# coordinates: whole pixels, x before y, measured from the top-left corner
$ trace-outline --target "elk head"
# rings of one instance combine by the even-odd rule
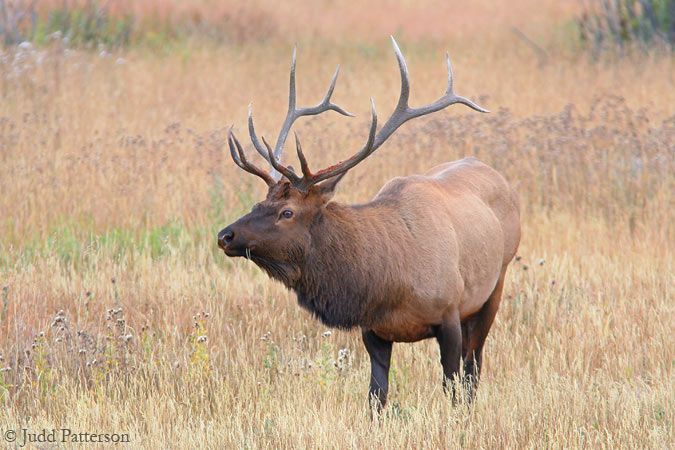
[[[250,137],[254,147],[273,168],[269,173],[250,163],[231,129],[227,138],[232,159],[242,169],[263,179],[269,187],[266,199],[253,207],[252,211],[218,233],[218,244],[228,256],[246,256],[290,288],[294,287],[300,278],[312,241],[312,230],[319,221],[333,195],[335,188],[346,172],[373,153],[404,123],[410,119],[435,112],[456,103],[461,103],[481,112],[489,112],[469,100],[453,94],[453,79],[449,58],[446,54],[448,81],[444,95],[435,102],[419,108],[411,108],[408,104],[410,89],[409,75],[404,58],[393,36],[392,41],[401,76],[401,90],[398,103],[391,116],[377,133],[377,116],[374,103],[371,98],[371,123],[367,142],[358,152],[344,161],[317,172],[311,172],[296,133],[296,149],[302,175],[298,175],[292,168],[281,163],[281,153],[291,127],[299,117],[319,114],[331,110],[347,116],[354,116],[330,101],[339,71],[339,65],[323,100],[314,107],[296,107],[295,78],[295,64],[296,54],[294,50],[290,74],[289,106],[287,115],[274,148],[262,137],[262,145],[255,132],[251,110],[249,106],[248,126]]]

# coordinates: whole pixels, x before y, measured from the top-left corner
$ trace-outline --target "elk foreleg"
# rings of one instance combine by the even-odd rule
[[[388,379],[392,347],[393,342],[383,339],[378,336],[371,330],[364,330],[362,334],[362,338],[371,361],[371,375],[368,400],[371,406],[375,405],[378,415],[386,404],[388,391]]]
[[[440,349],[441,361],[444,375],[443,380],[443,387],[445,392],[452,391],[453,404],[456,400],[454,387],[452,384],[453,378],[459,376],[460,360],[462,349],[462,330],[458,312],[450,316],[445,318],[443,323],[436,328],[436,338],[439,344]]]

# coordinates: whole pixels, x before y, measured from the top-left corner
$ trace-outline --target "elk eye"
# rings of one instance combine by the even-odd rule
[[[280,218],[289,219],[293,216],[293,211],[287,209],[281,212],[283,213],[280,214]]]

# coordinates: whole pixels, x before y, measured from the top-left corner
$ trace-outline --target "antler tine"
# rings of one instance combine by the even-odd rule
[[[409,109],[408,103],[410,90],[410,84],[409,75],[406,62],[398,45],[392,35],[391,37],[395,54],[399,67],[401,79],[401,91],[397,105],[394,112],[405,111]],[[391,117],[385,124],[385,126],[391,121]]]
[[[312,180],[314,177],[314,175],[309,168],[307,161],[302,150],[299,138],[297,132],[294,132],[296,143],[296,147],[297,155],[301,165],[301,171],[302,169],[304,179],[308,180]]]
[[[248,124],[249,134],[254,147],[262,157],[266,160],[271,164],[267,150],[262,146],[256,135],[253,122],[252,113],[252,106],[253,105],[249,104],[248,113]]]
[[[274,156],[273,151],[271,147],[264,137],[262,137],[263,142],[267,149],[269,161],[273,168],[288,179],[292,184],[298,184],[301,180],[290,167],[286,167],[281,164],[277,160]]]
[[[274,184],[275,180],[266,172],[254,165],[248,161],[242,148],[238,140],[234,134],[231,127],[229,131],[228,142],[231,156],[237,166],[244,170],[261,178],[270,186]]]
[[[297,48],[296,44],[294,47],[290,72],[289,89],[289,106],[288,110],[290,111],[295,110],[296,100],[296,91],[295,74],[296,60]]]
[[[306,113],[300,115],[317,114],[324,111],[323,109],[315,113],[313,110],[320,106],[324,107],[328,110],[332,110],[337,112],[348,117],[355,117],[354,114],[349,113],[341,107],[336,104],[332,103],[330,100],[336,85],[336,83],[339,73],[340,66],[339,63],[336,67],[336,70],[332,78],[331,83],[323,99],[319,104],[314,107],[308,108],[300,108],[300,112],[301,111]]]

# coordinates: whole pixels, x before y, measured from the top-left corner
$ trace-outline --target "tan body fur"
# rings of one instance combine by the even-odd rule
[[[520,240],[519,203],[517,197],[500,174],[474,158],[438,165],[424,175],[395,178],[384,186],[371,203],[352,209],[354,229],[352,238],[362,243],[360,267],[364,270],[376,270],[385,283],[394,283],[396,290],[409,293],[405,299],[386,298],[386,305],[370,305],[370,309],[379,313],[368,326],[378,335],[386,340],[412,342],[432,336],[431,327],[440,324],[444,318],[458,312],[462,321],[478,311],[487,300],[507,266],[514,256]],[[347,213],[338,208],[332,203],[326,209],[341,215]]]

